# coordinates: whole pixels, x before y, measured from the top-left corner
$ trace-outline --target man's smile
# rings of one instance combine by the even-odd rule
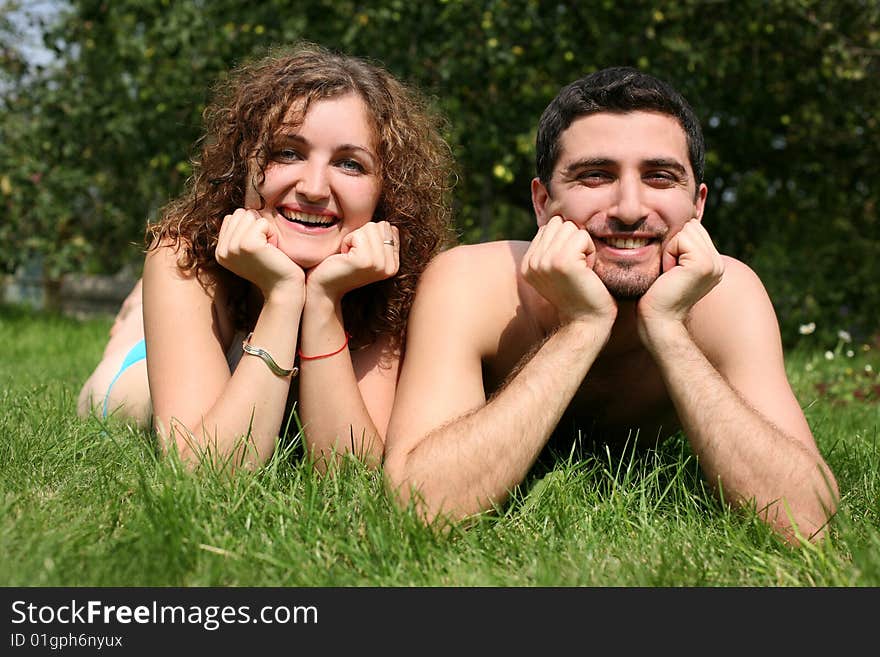
[[[608,245],[617,249],[633,249],[640,248],[647,245],[650,241],[648,238],[634,238],[630,237],[626,238],[615,237],[611,237],[603,240]]]
[[[648,234],[641,232],[641,234],[631,235],[591,235],[598,255],[608,257],[614,260],[624,259],[629,260],[639,260],[650,256],[656,253],[656,246],[662,243],[663,236]]]

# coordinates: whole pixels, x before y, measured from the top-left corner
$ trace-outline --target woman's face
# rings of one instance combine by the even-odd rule
[[[368,223],[373,217],[381,192],[375,135],[370,125],[365,105],[359,94],[350,93],[342,96],[312,102],[300,126],[283,126],[273,142],[264,180],[256,189],[249,184],[244,207],[258,209],[265,202],[263,214],[273,221],[277,229],[277,247],[304,269],[312,268],[329,256],[339,252],[344,236]]]

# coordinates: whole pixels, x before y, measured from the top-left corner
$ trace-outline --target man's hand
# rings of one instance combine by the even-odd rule
[[[336,301],[340,300],[345,293],[374,282],[387,279],[395,275],[399,268],[399,230],[386,221],[368,223],[343,237],[341,252],[330,256],[309,271],[307,275],[307,286],[311,295],[313,290]]]
[[[255,210],[239,208],[225,217],[221,227],[215,252],[218,263],[235,274],[249,281],[258,287],[266,300],[276,288],[289,286],[300,291],[301,297],[304,290],[305,275],[302,269],[277,247],[277,236],[272,222]]]
[[[617,311],[616,303],[593,269],[596,249],[588,232],[570,221],[555,216],[537,232],[521,262],[521,272],[526,281],[557,309],[561,324],[577,321],[601,319],[613,322]]]
[[[723,261],[706,230],[697,219],[691,219],[667,244],[662,255],[662,273],[638,303],[639,332],[644,343],[648,345],[651,332],[657,327],[671,324],[683,324],[691,308],[721,281],[724,270]]]

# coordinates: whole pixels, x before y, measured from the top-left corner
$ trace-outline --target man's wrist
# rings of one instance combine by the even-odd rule
[[[556,332],[567,336],[571,336],[581,345],[586,346],[599,344],[600,348],[605,345],[610,336],[616,317],[598,316],[579,316],[562,322]]]
[[[617,317],[618,307],[612,303],[609,307],[599,311],[571,314],[559,313],[560,326],[565,325],[574,325],[581,328],[592,327],[592,329],[602,331],[606,329],[610,332]]]
[[[677,319],[654,319],[640,322],[639,333],[644,346],[655,358],[676,345],[693,342],[685,324]]]

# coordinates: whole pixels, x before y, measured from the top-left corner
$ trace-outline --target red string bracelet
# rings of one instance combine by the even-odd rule
[[[307,356],[303,354],[299,347],[297,348],[297,352],[301,360],[312,360],[321,359],[333,356],[339,353],[345,349],[349,343],[350,335],[346,330],[345,335],[345,341],[343,345],[338,349],[332,352],[320,355],[311,356]]]

